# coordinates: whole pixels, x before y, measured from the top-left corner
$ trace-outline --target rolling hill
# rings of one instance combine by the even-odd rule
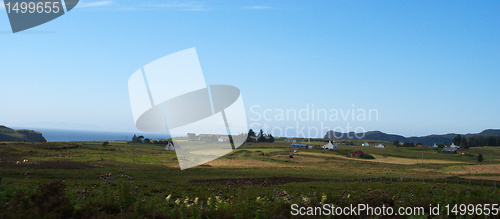
[[[440,144],[447,143],[451,143],[452,139],[458,134],[452,133],[441,135],[431,135],[419,137],[405,137],[400,135],[390,134],[385,133],[380,131],[371,131],[363,133],[356,133],[352,132],[348,133],[343,133],[331,131],[328,131],[323,138],[328,139],[339,139],[341,138],[358,139],[376,140],[392,142],[396,140],[402,142],[406,142],[421,143],[425,145],[431,145],[435,143]],[[466,137],[479,136],[500,136],[500,129],[487,129],[479,133],[471,134],[461,134]]]

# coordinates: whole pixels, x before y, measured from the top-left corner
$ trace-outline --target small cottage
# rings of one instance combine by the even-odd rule
[[[173,150],[171,151],[175,150],[175,148],[172,142],[168,142],[166,146],[165,145],[165,150]]]
[[[322,149],[338,149],[338,143],[330,141],[329,142],[329,143],[323,146],[322,145]]]
[[[453,142],[450,146],[450,148],[455,148],[456,149],[460,148],[460,146],[454,145],[454,144]]]

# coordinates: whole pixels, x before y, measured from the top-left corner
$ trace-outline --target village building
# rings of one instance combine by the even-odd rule
[[[322,145],[322,149],[338,149],[338,143],[330,141],[329,142],[329,143],[323,146]]]
[[[450,145],[450,148],[454,148],[457,149],[461,147],[459,146],[458,146],[453,143]]]
[[[200,140],[199,137],[200,136],[198,136],[194,133],[187,133],[187,134],[186,138],[187,137],[189,141],[196,141]]]
[[[227,137],[221,136],[220,136],[217,141],[219,142],[217,143],[223,143],[228,142],[229,139]]]
[[[166,146],[165,145],[165,150],[175,150],[175,148],[172,142],[168,142]]]
[[[290,147],[292,148],[307,149],[309,148],[308,145],[304,144],[291,144]]]
[[[453,153],[453,154],[457,153],[456,150],[456,148],[452,147],[444,147],[442,150],[443,153]]]

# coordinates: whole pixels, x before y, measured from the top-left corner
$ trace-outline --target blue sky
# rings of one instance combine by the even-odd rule
[[[0,123],[16,127],[40,127],[121,131],[135,131],[128,96],[127,82],[130,75],[143,65],[169,54],[192,47],[196,47],[207,84],[229,84],[241,89],[249,122],[284,128],[288,126],[315,127],[322,121],[256,121],[257,116],[249,110],[258,104],[258,114],[269,108],[274,116],[277,109],[294,109],[298,111],[305,108],[346,110],[353,109],[377,109],[379,120],[365,121],[323,121],[327,127],[362,127],[366,130],[378,130],[407,136],[450,133],[473,133],[489,128],[500,128],[500,86],[500,1],[234,1],[136,1],[120,0],[98,1],[82,0],[74,10],[55,20],[23,32],[12,34],[5,9],[0,10],[0,76],[0,93],[2,102],[0,110]]]

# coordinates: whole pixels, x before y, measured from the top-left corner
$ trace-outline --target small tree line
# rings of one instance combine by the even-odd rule
[[[401,144],[399,140],[395,140],[393,143],[394,146],[399,147],[415,147],[419,145],[423,145],[420,143],[418,143],[416,144],[412,142],[405,142]]]
[[[476,136],[466,137],[459,134],[459,135],[455,136],[452,141],[454,144],[459,145],[466,148],[470,147],[485,146],[500,146],[500,136]]]
[[[269,135],[264,134],[262,129],[260,129],[258,137],[256,134],[253,130],[254,129],[250,129],[248,134],[246,142],[255,142],[253,143],[260,142],[267,142],[271,143],[275,141],[275,138],[271,135],[273,134],[267,134]]]
[[[165,145],[169,143],[169,141],[165,140],[152,140],[143,136],[142,135],[138,136],[134,134],[131,141],[129,141],[129,143],[133,143],[150,144],[158,144]]]

